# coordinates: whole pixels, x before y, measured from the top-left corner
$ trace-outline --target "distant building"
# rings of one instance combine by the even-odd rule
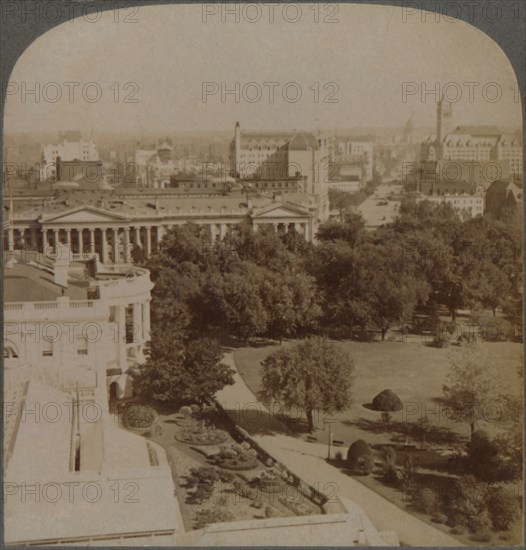
[[[90,162],[97,162],[100,160],[96,145],[92,137],[88,140],[79,139],[75,141],[68,141],[66,138],[62,143],[45,145],[42,149],[41,179],[44,181],[50,179],[52,180],[57,178],[57,162],[81,162],[85,163]]]
[[[330,182],[329,186],[331,189],[335,189],[339,191],[348,192],[353,193],[359,191],[362,187],[361,180],[351,180],[349,181]]]
[[[493,182],[498,181],[510,182],[509,162],[505,161],[482,161],[478,162],[464,161],[460,162],[451,160],[432,161],[428,160],[420,163],[408,163],[406,172],[414,168],[418,184],[417,190],[425,194],[436,194],[437,185],[440,184],[441,188],[453,192],[460,187],[465,188],[470,186],[474,189],[479,187],[484,191],[488,189]]]
[[[441,98],[437,105],[436,134],[428,137],[421,147],[421,163],[417,172],[417,190],[424,195],[419,199],[446,202],[463,211],[463,215],[477,216],[485,212],[485,193],[492,185],[494,197],[490,201],[499,202],[495,197],[500,195],[497,189],[506,188],[510,182],[520,180],[522,173],[522,139],[520,135],[502,133],[496,126],[458,126],[452,131],[452,121],[453,111],[450,103]],[[493,205],[491,209],[498,208]]]
[[[374,143],[370,141],[354,139],[350,140],[339,141],[338,145],[337,154],[335,160],[339,168],[338,172],[340,177],[357,176],[365,183],[372,180],[373,176],[373,151]]]
[[[234,139],[231,144],[230,155],[231,169],[236,178],[242,180],[284,180],[290,178],[295,178],[302,182],[302,187],[299,191],[317,198],[319,211],[318,216],[321,221],[328,219],[329,212],[328,195],[328,177],[330,158],[328,145],[323,147],[318,141],[314,134],[307,132],[264,132],[242,131],[240,125],[236,122]]]
[[[484,215],[484,201],[485,187],[481,182],[482,177],[472,174],[469,170],[469,162],[460,172],[458,163],[447,161],[426,161],[419,165],[415,177],[417,181],[417,201],[427,200],[434,203],[448,203],[461,212],[461,216],[465,219]],[[487,181],[488,186],[492,183]]]
[[[442,160],[459,161],[459,164],[498,161],[504,161],[508,164],[510,178],[516,181],[522,177],[523,152],[522,137],[520,133],[511,134],[503,132],[495,126],[458,126],[452,131],[452,107],[450,103],[441,99],[437,105],[437,125],[436,134],[431,136],[422,144],[421,157],[422,161]]]
[[[483,187],[461,182],[453,184],[446,182],[439,182],[434,187],[432,192],[428,194],[419,193],[417,196],[417,202],[426,200],[435,203],[446,203],[451,205],[454,209],[458,210],[463,219],[467,219],[483,215],[485,200]]]
[[[102,161],[94,160],[84,160],[64,161],[59,157],[56,162],[55,176],[57,182],[75,182],[84,187],[91,187],[98,188],[104,180],[104,169]]]
[[[135,161],[134,165],[136,182],[138,187],[162,189],[170,187],[170,179],[177,171],[177,166],[172,159],[172,146],[166,141],[158,145],[157,149],[137,149],[135,152]]]
[[[523,189],[514,182],[509,183],[504,181],[496,181],[486,190],[486,207],[485,211],[499,218],[506,210],[513,212],[522,211],[523,195]]]
[[[130,263],[132,259],[131,250],[137,245],[147,258],[158,249],[159,243],[168,228],[190,222],[200,226],[209,234],[212,241],[221,240],[241,222],[248,220],[255,230],[264,225],[270,225],[277,234],[293,230],[311,242],[317,233],[319,204],[316,197],[293,189],[271,188],[268,193],[253,193],[222,196],[216,193],[207,193],[184,196],[179,189],[162,190],[124,189],[107,192],[101,190],[91,191],[73,189],[32,195],[18,195],[11,202],[9,227],[4,229],[4,250],[27,249],[42,252],[53,250],[61,244],[71,245],[72,253],[97,255],[102,263]],[[277,180],[278,185],[290,180]],[[290,184],[297,184],[295,179]]]

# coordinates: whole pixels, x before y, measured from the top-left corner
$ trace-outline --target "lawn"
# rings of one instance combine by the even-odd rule
[[[414,430],[414,423],[426,413],[431,423],[431,432],[427,438],[429,442],[437,444],[460,442],[469,436],[469,426],[452,418],[440,402],[442,390],[449,368],[448,358],[460,348],[456,347],[441,349],[429,347],[421,343],[397,342],[374,342],[370,343],[347,341],[338,343],[347,350],[353,359],[355,376],[352,388],[353,403],[351,408],[335,415],[336,422],[332,424],[333,438],[344,442],[345,447],[358,438],[366,439],[370,444],[383,444],[391,442],[404,442]],[[524,384],[517,371],[522,367],[522,344],[506,342],[480,344],[495,360],[501,375],[498,381],[501,391],[508,387],[510,392],[520,393]],[[253,392],[257,393],[261,388],[261,362],[280,345],[241,348],[235,352],[235,358],[240,374]],[[380,413],[371,410],[366,407],[378,393],[385,389],[391,389],[400,397],[404,406],[402,411],[393,413],[389,424],[380,421]],[[317,430],[314,435],[321,441],[327,441],[327,426],[323,424],[324,414],[318,414],[316,418]],[[479,425],[492,433],[496,423],[487,422]],[[302,423],[303,411],[295,411],[290,415]],[[286,341],[281,346],[289,346],[295,342]]]
[[[449,368],[449,356],[461,349],[457,347],[442,349],[429,347],[421,343],[395,342],[390,341],[369,343],[348,341],[338,343],[349,352],[354,361],[355,376],[352,388],[353,403],[351,408],[335,415],[336,422],[332,424],[333,437],[342,443],[331,452],[336,459],[333,464],[351,475],[341,457],[345,458],[350,443],[362,438],[375,448],[376,465],[373,475],[355,477],[362,483],[396,505],[439,529],[452,535],[451,528],[443,524],[435,524],[429,515],[412,509],[400,487],[391,486],[381,479],[382,445],[397,445],[397,466],[402,466],[404,457],[409,454],[417,471],[416,477],[427,489],[448,486],[448,479],[456,477],[459,465],[452,451],[463,447],[470,434],[468,423],[451,420],[440,400]],[[523,392],[522,367],[522,344],[506,342],[480,344],[499,368],[498,390],[519,395]],[[240,373],[251,390],[256,393],[261,389],[261,362],[280,345],[238,349],[235,353],[235,360]],[[456,536],[460,543],[470,546],[520,546],[522,542],[522,522],[518,519],[509,532],[490,532],[487,542],[476,541],[464,530]],[[380,414],[365,407],[383,389],[392,389],[402,400],[404,410],[392,414],[392,420],[388,423],[381,421]],[[308,437],[304,430],[302,435],[312,441],[327,442],[329,429],[323,424],[323,415],[318,415],[316,432]],[[421,448],[422,438],[415,422],[426,413],[431,423],[430,431],[426,434],[427,450]],[[484,428],[491,434],[498,430],[499,423],[480,422],[477,427]],[[302,421],[287,424],[294,428],[289,435],[300,432],[307,425]],[[299,420],[303,413],[299,411],[291,416]],[[282,346],[291,346],[294,342],[287,341]],[[253,431],[257,433],[258,427],[253,425]],[[249,432],[251,426],[244,426]]]

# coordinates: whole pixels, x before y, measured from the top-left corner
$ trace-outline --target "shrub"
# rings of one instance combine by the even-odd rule
[[[487,495],[487,504],[489,513],[493,527],[498,530],[508,530],[521,515],[520,505],[518,500],[514,494],[506,491],[501,487],[497,486],[491,486]]]
[[[412,457],[408,454],[404,459],[403,467],[402,472],[402,479],[404,483],[409,483],[413,480],[416,473],[416,468],[414,465]]]
[[[253,502],[260,500],[260,492],[255,488],[250,487],[247,483],[240,481],[236,481],[234,484],[234,492],[239,496],[244,499],[249,500]]]
[[[396,459],[397,457],[395,449],[392,447],[386,447],[384,450],[383,454],[384,462],[390,464],[394,466],[396,463]]]
[[[367,455],[371,455],[372,451],[370,447],[365,440],[359,439],[352,444],[349,449],[347,455],[347,460],[350,462],[355,462],[360,456]]]
[[[494,317],[490,314],[479,311],[473,314],[473,320],[478,326],[480,330],[482,338],[487,341],[504,341],[508,339],[513,340],[514,338],[514,331],[511,323],[507,320],[501,317]]]
[[[359,461],[363,475],[367,475],[371,474],[374,468],[374,460],[372,455],[366,455],[360,458]]]
[[[454,527],[466,527],[472,533],[484,533],[491,525],[491,520],[488,511],[485,497],[487,493],[485,484],[475,482],[473,476],[466,476],[457,482],[457,487],[454,492],[456,496],[454,499],[444,499],[445,512],[448,518],[448,523]]]
[[[280,476],[279,472],[274,468],[270,468],[261,472],[257,477],[252,480],[252,485],[267,492],[271,492],[277,489],[282,486],[284,482]]]
[[[153,424],[157,417],[157,415],[153,408],[147,405],[134,405],[132,404],[125,409],[123,416],[123,421],[125,425],[134,428],[148,428]]]
[[[372,404],[372,409],[378,411],[384,411],[393,412],[400,411],[403,407],[402,403],[400,399],[395,393],[388,389],[386,389],[374,397]]]
[[[224,483],[233,483],[236,481],[237,475],[229,471],[223,470],[219,470],[218,473],[219,479]]]
[[[199,468],[191,468],[190,473],[191,475],[187,478],[186,487],[189,489],[196,488],[195,492],[191,494],[191,500],[200,503],[210,498],[214,492],[216,483],[220,477],[218,472],[216,469],[209,467],[201,467]]]
[[[190,407],[188,406],[182,406],[179,410],[179,415],[180,413],[183,417],[188,418],[192,415],[192,411]]]
[[[388,447],[384,449],[383,458],[383,476],[384,480],[390,483],[398,482],[399,478],[398,472],[396,466],[396,451],[392,447]]]
[[[509,445],[505,439],[490,439],[487,433],[482,430],[476,430],[466,446],[467,460],[471,473],[480,479],[488,482],[512,480],[520,474],[518,461],[506,460],[505,459]]]
[[[221,451],[210,459],[219,466],[226,469],[239,470],[248,470],[256,467],[258,463],[255,451],[252,449],[246,450],[241,447],[232,445],[226,445],[221,447]]]
[[[195,520],[195,529],[201,529],[207,526],[207,525],[215,523],[228,522],[232,521],[234,517],[231,512],[224,508],[216,508],[212,509],[204,509],[198,510]]]
[[[431,516],[431,520],[433,523],[440,524],[445,524],[447,520],[447,517],[443,514],[438,512],[434,512]]]
[[[347,461],[350,467],[362,473],[367,473],[366,471],[368,467],[368,461],[366,457],[372,458],[372,451],[369,445],[365,441],[360,439],[354,442],[350,447],[347,454]]]

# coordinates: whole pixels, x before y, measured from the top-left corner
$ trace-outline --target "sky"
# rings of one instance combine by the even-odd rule
[[[238,120],[243,128],[270,130],[403,126],[411,115],[416,126],[434,126],[438,91],[452,101],[454,125],[485,124],[520,126],[522,118],[514,72],[505,54],[487,35],[466,23],[409,16],[398,7],[340,4],[336,13],[322,5],[296,4],[285,13],[281,4],[271,8],[237,4],[238,16],[221,13],[225,4],[149,6],[91,14],[92,23],[82,16],[59,25],[33,42],[18,61],[9,79],[5,116],[5,132],[79,130],[148,132],[219,131],[231,129]]]

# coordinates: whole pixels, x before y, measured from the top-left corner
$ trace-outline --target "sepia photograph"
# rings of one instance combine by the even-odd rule
[[[342,3],[227,3],[103,0],[1,0],[2,175],[3,401],[3,546],[14,548],[49,546],[94,547],[524,547],[523,195],[526,2],[513,0],[361,1]]]

